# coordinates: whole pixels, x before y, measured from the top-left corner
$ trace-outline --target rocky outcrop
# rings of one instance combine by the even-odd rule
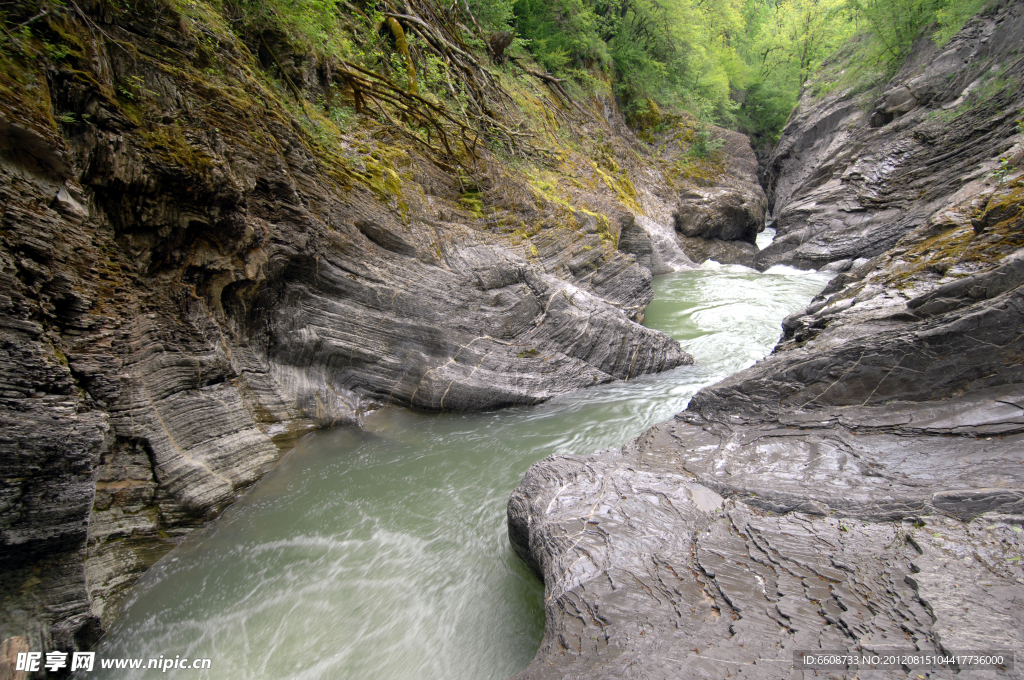
[[[689,161],[693,168],[686,175],[691,180],[679,194],[679,202],[673,214],[673,220],[679,244],[689,258],[697,262],[713,259],[721,263],[751,265],[758,250],[755,244],[756,235],[764,229],[767,201],[757,177],[758,163],[748,139],[735,131],[711,126],[697,134],[706,134],[718,148],[709,153],[708,159]],[[676,160],[672,153],[662,152],[667,159]],[[673,149],[669,143],[665,149]]]
[[[501,175],[501,191],[485,210],[459,177],[404,148],[385,127],[365,118],[358,132],[346,135],[309,116],[312,104],[284,102],[256,52],[164,6],[150,18],[141,6],[110,19],[71,11],[19,17],[70,50],[60,59],[8,60],[0,80],[0,348],[0,424],[0,639],[21,639],[32,651],[87,649],[111,619],[133,580],[200,523],[215,516],[264,474],[298,437],[311,428],[359,422],[361,411],[388,403],[432,410],[477,409],[535,403],[570,390],[659,371],[693,361],[673,339],[637,324],[652,296],[650,270],[616,248],[621,221],[537,197],[521,178]],[[617,204],[611,185],[632,189],[627,172],[598,178],[585,205],[609,211]],[[329,92],[314,60],[289,79],[309,89],[310,101]]]
[[[674,267],[668,263],[650,231],[637,223],[635,217],[631,217],[621,228],[618,247],[620,251],[633,255],[637,264],[649,270],[655,275],[665,274],[675,271]]]
[[[510,534],[520,553],[533,560],[545,580],[547,628],[537,659],[519,678],[651,678],[791,677],[796,650],[919,650],[926,653],[1020,647],[1023,618],[1021,567],[1021,478],[1003,473],[1004,457],[1021,447],[1021,409],[1006,405],[998,417],[988,402],[948,404],[949,408],[988,406],[988,415],[956,419],[952,410],[904,409],[900,415],[920,428],[893,427],[890,409],[832,411],[835,424],[803,429],[793,425],[708,429],[679,419],[655,428],[632,445],[582,458],[549,459],[531,469],[509,505]],[[986,449],[983,455],[957,453],[967,431],[999,425],[1017,433]],[[929,483],[936,471],[974,481],[954,484]],[[873,671],[877,677],[906,677],[905,670]],[[992,482],[1017,488],[985,488]]]
[[[925,183],[947,181],[957,190],[941,200],[929,194],[885,198],[901,216],[894,237],[880,240],[881,212],[866,211],[863,233],[851,238],[850,222],[834,221],[832,233],[815,220],[842,211],[846,187],[823,171],[818,186],[783,163],[773,182],[782,243],[762,251],[760,263],[824,264],[839,274],[805,310],[784,320],[782,339],[771,357],[695,395],[687,410],[622,447],[580,458],[552,457],[531,467],[508,505],[509,536],[514,549],[544,579],[547,622],[541,649],[521,678],[778,678],[800,673],[793,656],[798,650],[923,651],[1019,648],[1024,628],[1024,320],[1024,173],[1011,165],[992,178],[987,150],[1011,148],[1018,140],[996,116],[985,138],[975,159],[986,172],[960,180],[927,180],[928,172],[945,172],[934,164],[898,170]],[[988,46],[1018,22],[1019,3],[973,21],[951,45],[988,31]],[[845,128],[817,139],[819,159],[873,155],[872,147],[848,146],[851,132]],[[974,151],[950,144],[943,149],[953,165]],[[823,121],[834,101],[799,115]],[[987,670],[978,677],[1020,677],[1020,671]],[[886,106],[894,116],[907,100],[894,95]],[[907,670],[877,670],[873,677],[906,677]],[[855,670],[818,671],[817,675],[853,677]],[[793,195],[807,198],[799,214]]]
[[[820,99],[814,95],[815,83],[805,91],[763,173],[777,235],[772,245],[756,256],[759,269],[782,263],[804,268],[819,268],[828,263],[878,256],[933,215],[957,203],[1000,167],[1002,159],[1019,155],[1020,141],[1017,119],[1024,104],[1020,84],[1024,78],[1024,65],[1015,49],[1024,38],[1024,12],[1019,3],[1005,2],[993,5],[941,48],[923,38],[895,77],[885,87],[858,92],[857,84],[842,85]],[[843,83],[847,77],[840,60],[824,78]]]

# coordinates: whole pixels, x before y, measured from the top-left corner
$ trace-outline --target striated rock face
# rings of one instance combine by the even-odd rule
[[[784,338],[769,358],[695,395],[687,410],[624,446],[580,458],[549,458],[531,467],[507,506],[510,542],[545,581],[547,625],[539,655],[520,678],[778,678],[813,674],[793,669],[796,650],[917,650],[1016,649],[1024,643],[1024,267],[1024,173],[1012,164],[994,178],[988,170],[957,180],[935,161],[898,166],[903,178],[884,199],[898,214],[896,231],[882,239],[882,211],[862,211],[864,230],[853,236],[842,199],[856,182],[838,182],[823,171],[817,188],[783,156],[796,138],[792,133],[776,155],[774,186],[779,232],[790,236],[758,256],[761,266],[780,261],[809,267],[833,260],[837,275],[807,309],[783,321]],[[991,151],[1014,148],[1020,137],[996,115],[982,138],[976,133],[943,147],[950,168],[972,156],[979,168],[992,168]],[[816,139],[818,158],[842,159],[875,152],[855,141],[882,131],[844,128]],[[951,45],[986,34],[990,46],[1019,22],[1019,2],[970,23]],[[923,183],[946,181],[957,190],[943,197],[902,193],[910,176]],[[897,91],[878,105],[883,114],[896,116],[909,100]],[[827,99],[797,120],[825,120],[836,102]],[[872,671],[872,677],[906,677],[906,671]],[[815,220],[836,214],[831,231]],[[975,672],[980,677],[1008,677],[993,670]],[[817,671],[818,676],[845,677],[850,673]]]
[[[310,263],[291,263],[278,289],[269,288],[256,302],[258,318],[251,320],[267,329],[263,341],[280,383],[288,385],[309,413],[328,425],[354,410],[355,404],[340,406],[322,396],[321,374],[338,376],[330,385],[336,394],[360,394],[431,410],[473,410],[536,402],[570,390],[662,370],[690,361],[677,344],[658,333],[636,325],[623,310],[639,314],[650,300],[650,274],[635,265],[592,269],[592,282],[599,278],[607,297],[534,268],[506,249],[488,245],[453,244],[445,246],[436,264],[412,259],[397,263],[398,254],[378,253],[379,262],[357,265],[364,277],[349,277],[353,263],[327,255],[317,267]],[[609,303],[618,295],[619,307]]]
[[[110,43],[94,40],[84,16],[53,13],[36,21],[38,30],[85,36],[65,62],[20,64],[26,71],[0,79],[0,293],[0,639],[21,639],[32,651],[88,648],[114,616],[129,584],[196,526],[216,515],[259,479],[308,428],[358,423],[362,411],[386,402],[433,410],[480,409],[535,403],[570,390],[659,371],[693,361],[673,339],[637,324],[652,296],[650,270],[616,247],[621,223],[592,212],[543,208],[533,194],[517,184],[491,222],[464,208],[459,179],[395,145],[385,129],[342,138],[331,153],[290,113],[246,47],[189,31],[189,20],[164,8],[152,18],[126,15],[102,28]],[[326,86],[314,65],[292,79],[315,91]],[[612,202],[602,194],[587,204],[600,208]],[[614,180],[631,188],[627,173]]]
[[[627,218],[622,224],[619,237],[618,249],[634,257],[637,264],[649,270],[655,275],[694,268],[696,265],[679,245],[678,235],[668,218],[662,223],[641,214]]]
[[[952,456],[963,438],[945,433],[1000,423],[1020,427],[1021,409],[999,418],[951,420],[949,414],[921,409],[904,415],[921,419],[923,428],[893,428],[880,413],[853,408],[833,413],[848,424],[802,430],[777,424],[748,429],[700,427],[680,419],[657,427],[624,449],[599,452],[586,458],[548,459],[530,470],[509,505],[510,535],[519,553],[533,562],[546,581],[546,631],[538,657],[519,678],[791,678],[795,650],[904,650],[1013,649],[1019,647],[1024,621],[1022,573],[1017,558],[1024,549],[1020,534],[1022,479],[1001,473],[1005,458],[1021,448],[1021,434],[972,455]],[[972,478],[980,466],[977,486],[928,484],[936,475]],[[873,671],[877,677],[906,678],[904,671]],[[983,488],[993,481],[1018,485],[1016,489]]]
[[[1024,100],[1020,84],[1024,78],[1024,66],[1016,51],[1024,36],[1024,10],[1019,3],[1005,2],[988,9],[941,48],[925,38],[916,45],[912,55],[885,89],[857,93],[854,87],[841,87],[817,100],[810,91],[804,93],[763,173],[777,236],[772,245],[756,256],[759,269],[782,263],[804,268],[819,268],[829,262],[848,267],[853,260],[880,255],[932,215],[959,202],[964,191],[970,193],[1000,165],[1000,154],[1012,156],[1020,149],[1016,126]]]
[[[953,265],[929,247],[936,225],[913,232],[895,250],[854,273],[858,278],[786,321],[786,337],[771,357],[696,395],[687,410],[620,449],[603,450],[587,458],[555,457],[532,466],[507,507],[512,546],[545,579],[547,627],[540,652],[522,678],[731,677],[779,678],[793,673],[793,650],[898,649],[927,651],[1020,647],[1024,625],[1024,341],[1024,289],[1018,267],[1024,248],[1024,221],[1019,214],[978,237],[969,223],[945,224],[946,238],[962,242]],[[921,264],[977,267],[976,273],[943,285]],[[979,262],[1012,247],[1012,255],[994,267]],[[893,276],[907,285],[902,291],[891,288]],[[905,677],[904,672],[878,672],[879,677]]]

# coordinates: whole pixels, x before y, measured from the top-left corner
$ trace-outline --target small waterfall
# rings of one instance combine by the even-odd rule
[[[757,234],[756,239],[756,245],[759,251],[767,247],[773,242],[776,235],[776,231],[774,228],[766,226],[764,230]]]
[[[653,248],[654,273],[658,274],[693,269],[697,267],[695,263],[690,260],[676,242],[675,231],[672,226],[659,223],[644,215],[637,215],[635,219],[637,225],[641,227],[650,237]]]

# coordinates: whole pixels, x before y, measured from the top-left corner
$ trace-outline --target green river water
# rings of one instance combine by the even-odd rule
[[[279,465],[218,519],[195,533],[141,578],[121,616],[97,649],[96,669],[82,678],[145,678],[429,680],[505,680],[526,666],[537,650],[544,626],[542,583],[513,555],[506,536],[505,507],[511,492],[531,464],[551,454],[583,454],[622,443],[683,409],[695,391],[751,364],[768,353],[779,337],[781,318],[806,305],[829,277],[779,267],[762,274],[745,268],[710,264],[700,269],[655,278],[656,298],[647,311],[646,324],[676,337],[697,360],[695,366],[585,390],[536,406],[473,414],[424,414],[391,407],[368,416],[363,430],[340,429],[308,435]],[[211,658],[211,670],[100,670],[101,660],[124,657],[148,659],[161,657]]]

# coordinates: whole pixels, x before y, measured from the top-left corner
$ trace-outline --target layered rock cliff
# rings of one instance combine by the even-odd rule
[[[832,262],[840,271],[858,259],[875,257],[893,247],[902,236],[927,222],[935,214],[960,203],[964,197],[980,192],[986,180],[1000,167],[1000,157],[1019,156],[1018,120],[1021,116],[1020,89],[1024,67],[1018,48],[1023,38],[1018,8],[999,2],[940,48],[927,37],[918,41],[897,75],[882,87],[864,88],[842,54],[805,91],[762,174],[777,235],[772,245],[756,256],[759,269],[782,263],[804,268],[819,268]],[[819,98],[813,92],[835,88]]]
[[[11,3],[3,9],[12,43],[0,53],[0,373],[0,638],[19,638],[3,649],[74,650],[93,645],[135,579],[195,527],[216,515],[263,475],[310,428],[358,424],[361,412],[388,403],[429,410],[484,409],[538,402],[571,390],[656,372],[692,361],[673,339],[639,325],[652,294],[651,273],[691,264],[667,234],[689,181],[673,176],[626,127],[611,100],[573,103],[524,71],[500,75],[513,136],[533,141],[515,153],[479,133],[477,154],[437,160],[384,113],[361,112],[358,90],[344,92],[337,65],[290,44],[280,32],[236,33],[203,4],[138,3],[130,7],[86,2],[38,12],[32,3]]]
[[[1024,30],[1024,7],[1012,2],[995,6],[969,23],[945,48],[924,47],[880,93],[804,96],[768,168],[769,193],[780,238],[755,258],[760,267],[783,263],[808,268],[829,264],[840,273],[806,310],[785,320],[783,338],[771,357],[694,396],[687,410],[623,447],[580,458],[549,458],[532,467],[509,501],[508,512],[511,545],[544,578],[547,624],[541,650],[521,678],[855,677],[856,671],[800,671],[793,662],[796,650],[914,651],[946,653],[957,650],[1018,649],[1024,640],[1024,334],[1024,197],[1019,40]],[[1020,677],[1020,671],[988,669],[976,677]],[[872,677],[907,677],[907,670],[879,670]],[[953,677],[946,670],[927,677]]]

